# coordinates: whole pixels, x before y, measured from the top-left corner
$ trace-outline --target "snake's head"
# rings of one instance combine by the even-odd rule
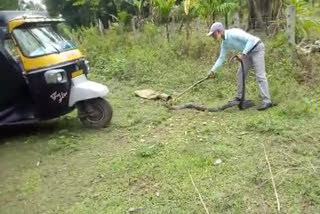
[[[174,99],[170,96],[169,95],[166,101],[166,103],[168,106],[172,106],[174,101]]]

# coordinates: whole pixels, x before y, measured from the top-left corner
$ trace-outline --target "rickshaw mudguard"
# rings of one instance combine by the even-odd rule
[[[69,103],[69,107],[70,107],[74,106],[77,102],[105,96],[109,93],[109,88],[104,85],[91,81],[88,80],[85,75],[81,75],[77,77],[72,79],[72,83],[70,93]]]

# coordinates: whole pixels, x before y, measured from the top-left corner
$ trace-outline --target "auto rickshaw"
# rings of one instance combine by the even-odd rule
[[[61,18],[51,18],[44,12],[6,11],[0,11],[0,126],[36,123],[57,118],[70,112],[77,108],[80,121],[86,126],[92,128],[100,128],[106,126],[112,118],[113,111],[109,103],[104,98],[109,92],[108,88],[101,84],[88,80],[87,76],[90,71],[89,63],[75,45],[64,37],[62,35],[58,29],[58,24],[65,21]]]

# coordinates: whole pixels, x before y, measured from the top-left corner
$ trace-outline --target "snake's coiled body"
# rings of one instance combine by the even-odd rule
[[[221,106],[212,107],[208,107],[201,105],[199,105],[191,103],[184,104],[176,106],[174,106],[168,107],[173,110],[190,109],[194,109],[200,111],[217,112],[219,112],[231,107],[238,105],[232,102],[230,102],[226,104]]]

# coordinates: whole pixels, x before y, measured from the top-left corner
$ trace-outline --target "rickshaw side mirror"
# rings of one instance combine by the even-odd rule
[[[86,75],[90,72],[90,62],[87,60],[84,61],[84,66],[83,70]]]
[[[20,56],[16,55],[17,56],[13,56],[14,60],[19,63],[22,63],[22,60]]]

